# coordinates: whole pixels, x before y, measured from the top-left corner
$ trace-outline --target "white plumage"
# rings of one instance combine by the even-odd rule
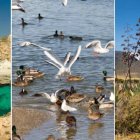
[[[104,48],[101,46],[101,42],[99,40],[95,40],[93,41],[88,43],[85,47],[85,48],[89,48],[93,47],[93,51],[96,53],[108,53],[110,48],[113,48],[114,46],[114,41],[110,41],[106,44]]]

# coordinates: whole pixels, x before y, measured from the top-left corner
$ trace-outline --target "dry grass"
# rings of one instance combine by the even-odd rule
[[[116,135],[115,138],[117,140],[140,140],[140,134],[136,133],[135,134],[125,135]]]

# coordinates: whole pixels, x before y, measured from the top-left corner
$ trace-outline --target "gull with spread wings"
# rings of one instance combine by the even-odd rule
[[[48,51],[44,51],[45,54],[51,61],[46,60],[46,62],[47,62],[59,69],[58,74],[57,72],[56,78],[60,78],[62,76],[71,75],[71,68],[72,66],[75,62],[79,56],[81,51],[81,46],[79,46],[75,54],[68,65],[67,67],[67,63],[69,60],[70,56],[70,52],[66,54],[68,55],[66,57],[64,63],[59,60],[49,52]]]
[[[101,54],[103,53],[107,53],[110,51],[108,50],[114,47],[114,41],[110,41],[104,46],[106,47],[102,47],[101,42],[102,41],[96,40],[95,40],[91,42],[86,45],[85,48],[89,48],[93,47],[94,54],[95,53]]]

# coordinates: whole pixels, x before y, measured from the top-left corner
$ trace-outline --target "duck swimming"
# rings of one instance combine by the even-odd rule
[[[78,81],[82,81],[84,78],[81,76],[71,75],[69,76],[65,79],[69,82]]]
[[[22,19],[21,17],[21,22],[22,20],[21,25],[24,26],[29,24],[25,22],[23,17]]]
[[[19,95],[24,96],[22,95],[27,95],[29,93],[23,88],[19,94]]]
[[[99,85],[98,82],[95,86],[95,89],[96,93],[101,93],[104,89],[105,88],[101,85]]]
[[[84,39],[82,37],[74,36],[70,36],[68,37],[72,40],[78,41],[82,41]]]
[[[38,15],[38,19],[41,20],[45,17],[41,16],[40,12]]]
[[[114,41],[110,41],[106,44],[104,48],[101,46],[101,42],[99,40],[95,40],[93,41],[88,43],[85,47],[85,48],[89,48],[93,47],[93,51],[96,53],[100,54],[104,53],[108,53],[110,48],[113,48],[114,46]]]
[[[114,81],[114,77],[108,76],[107,75],[107,71],[104,70],[103,73],[104,77],[103,78],[104,81]]]
[[[66,121],[67,125],[71,127],[74,126],[76,127],[76,118],[73,116],[68,115],[66,118]]]
[[[102,116],[103,118],[104,113],[99,112],[99,110],[95,111],[96,110],[92,108],[92,104],[93,105],[92,103],[89,107],[88,112],[88,118],[94,121],[95,121],[101,118]]]

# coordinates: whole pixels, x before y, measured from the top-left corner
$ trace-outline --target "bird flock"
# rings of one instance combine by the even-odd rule
[[[97,121],[105,115],[106,114],[102,113],[102,109],[109,109],[114,107],[115,96],[113,92],[105,89],[102,85],[97,84],[95,87],[96,90],[95,90],[98,95],[98,97],[93,96],[89,96],[85,93],[81,93],[77,92],[73,86],[70,87],[70,89],[63,88],[59,89],[52,93],[42,92],[38,93],[33,97],[43,97],[47,99],[50,103],[58,107],[58,111],[62,113],[66,114],[66,116],[65,120],[68,126],[71,127],[76,127],[77,125],[76,117],[73,115],[71,115],[71,112],[75,112],[75,113],[79,111],[79,107],[85,107],[87,111],[87,118],[94,122]],[[33,48],[35,47],[40,49],[44,55],[45,61],[47,65],[49,64],[58,69],[58,71],[55,76],[55,78],[61,81],[61,78],[65,78],[69,81],[73,81],[72,82],[84,80],[84,78],[80,76],[76,75],[73,75],[72,68],[72,66],[79,60],[80,62],[80,55],[82,51],[86,51],[86,49],[91,48],[93,48],[93,52],[97,55],[108,53],[109,53],[110,49],[114,48],[114,41],[110,41],[103,47],[100,40],[94,40],[90,42],[89,43],[88,41],[86,45],[79,45],[75,50],[75,54],[72,56],[70,51],[65,53],[67,54],[66,55],[63,61],[59,59],[53,53],[53,52],[52,48],[43,47],[39,45],[32,42],[26,41],[18,43],[18,46],[25,47],[33,46],[31,47]],[[13,84],[14,86],[18,86],[23,88],[19,94],[19,95],[24,96],[24,95],[28,95],[28,92],[22,87],[27,86],[32,83],[33,83],[34,79],[36,79],[44,76],[46,74],[39,70],[21,65],[16,72],[16,80]],[[12,10],[17,10],[21,11],[25,13],[26,11],[21,5],[20,6],[18,1],[17,3],[12,4]],[[106,81],[111,82],[109,81],[114,81],[114,76],[109,76],[107,75],[107,71],[103,71],[103,76],[104,74],[103,80]],[[61,31],[59,35],[57,31],[56,31],[54,35],[51,35],[55,38],[56,37],[62,38],[67,37]],[[77,40],[79,41],[83,39],[82,37],[74,36],[69,35],[71,36],[68,37],[72,40]],[[13,126],[13,137],[19,136],[16,133],[16,126]],[[67,0],[62,0],[62,4],[63,6],[67,6],[68,2]],[[25,22],[23,18],[22,17],[22,21],[21,25],[24,26],[29,24]],[[39,12],[38,17],[39,20],[43,19],[43,18]],[[19,1],[22,2],[24,1]]]

